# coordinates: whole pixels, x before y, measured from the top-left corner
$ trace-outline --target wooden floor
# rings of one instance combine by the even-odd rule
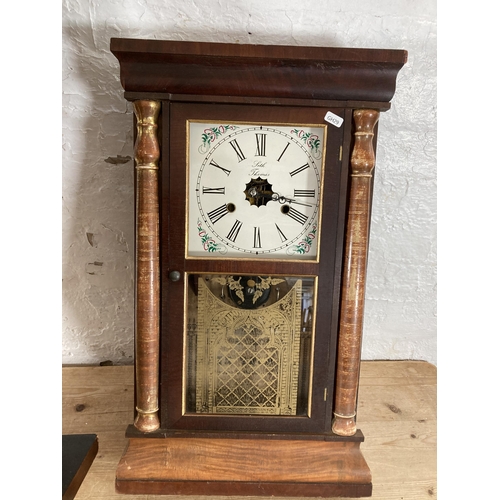
[[[437,499],[436,473],[436,367],[426,362],[414,361],[362,361],[358,410],[358,426],[366,437],[361,449],[373,475],[373,499],[388,500]],[[147,495],[117,495],[114,490],[115,470],[126,445],[125,430],[133,417],[133,366],[110,366],[106,367],[63,367],[63,434],[98,434],[99,451],[74,500],[100,500],[121,498],[125,500],[161,499],[166,497]],[[174,497],[185,500],[204,497]],[[231,497],[211,497],[221,500]]]

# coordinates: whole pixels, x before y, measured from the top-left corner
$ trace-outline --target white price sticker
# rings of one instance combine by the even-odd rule
[[[339,116],[329,111],[325,114],[324,120],[332,124],[337,127],[341,127],[342,124],[344,120]]]

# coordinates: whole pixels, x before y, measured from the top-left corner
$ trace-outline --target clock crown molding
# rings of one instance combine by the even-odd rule
[[[125,92],[139,92],[215,96],[236,95],[263,98],[285,98],[390,102],[395,92],[397,74],[407,60],[407,50],[260,45],[111,38],[110,49],[120,63],[120,80]]]

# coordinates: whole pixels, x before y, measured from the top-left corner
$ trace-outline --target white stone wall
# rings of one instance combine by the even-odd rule
[[[62,162],[63,184],[63,364],[98,363],[109,359],[116,364],[131,363],[133,359],[133,179],[132,109],[122,96],[118,63],[109,50],[109,38],[114,37],[149,38],[195,41],[406,49],[410,59],[400,72],[391,110],[381,115],[369,261],[363,359],[421,359],[436,363],[436,7],[433,0],[339,0],[252,0],[221,0],[217,2],[178,0],[63,0],[63,151]]]

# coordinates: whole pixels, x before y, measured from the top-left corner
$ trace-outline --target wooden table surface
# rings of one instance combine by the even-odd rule
[[[358,426],[366,437],[361,449],[373,475],[373,499],[389,500],[437,499],[436,474],[437,464],[436,451],[436,366],[420,361],[366,361],[361,363],[361,372],[358,411]],[[90,367],[63,367],[63,403],[62,434],[85,434],[94,433],[98,435],[99,451],[74,500],[101,500],[114,499],[133,500],[160,499],[166,497],[151,495],[117,495],[114,490],[115,469],[126,446],[125,429],[133,421],[133,366],[94,366]],[[219,500],[239,497],[210,497]],[[190,497],[174,497],[185,500]],[[262,500],[266,497],[254,497]],[[195,497],[200,500],[205,497]]]

